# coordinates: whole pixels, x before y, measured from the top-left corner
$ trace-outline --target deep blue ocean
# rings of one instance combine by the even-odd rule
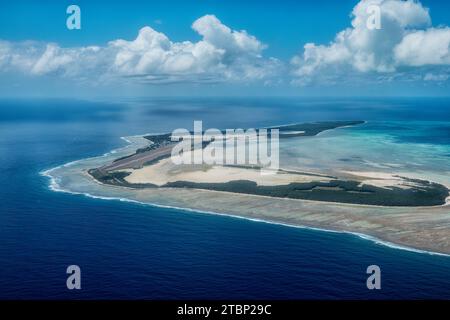
[[[449,145],[450,100],[446,99],[251,99],[179,99],[91,102],[72,100],[0,100],[0,299],[343,299],[394,299],[419,298],[450,299],[450,257],[423,254],[391,248],[350,235],[295,228],[228,217],[161,208],[119,201],[95,199],[84,196],[50,191],[48,178],[40,175],[41,171],[81,158],[100,155],[125,144],[121,136],[154,132],[167,132],[180,127],[192,128],[193,120],[203,120],[205,126],[223,128],[258,127],[297,122],[325,120],[413,121],[437,121],[445,123],[429,131],[411,131],[406,135],[398,135],[399,141]],[[382,289],[373,291],[366,289],[366,267],[373,264],[380,265],[382,274]],[[69,291],[66,287],[66,267],[72,264],[80,265],[82,289]]]

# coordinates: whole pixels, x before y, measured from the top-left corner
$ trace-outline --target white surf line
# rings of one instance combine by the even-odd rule
[[[68,167],[70,166],[86,160],[98,159],[101,158],[106,157],[110,155],[115,154],[121,151],[131,147],[131,146],[134,142],[128,139],[131,138],[141,138],[145,139],[143,135],[136,135],[132,136],[124,136],[119,138],[129,143],[127,145],[119,147],[103,154],[99,156],[94,156],[80,159],[72,161],[69,162],[52,168],[43,170],[38,173],[43,176],[48,176],[50,172],[64,167]]]
[[[130,144],[113,150],[100,156],[91,157],[77,160],[46,170],[41,171],[40,175],[44,176],[50,179],[49,189],[55,192],[61,192],[71,194],[83,195],[92,198],[106,200],[116,200],[161,208],[172,209],[181,211],[215,215],[224,216],[239,219],[243,219],[251,221],[289,227],[302,229],[306,229],[324,232],[334,233],[349,234],[356,236],[362,239],[370,241],[376,244],[385,246],[390,248],[402,250],[416,253],[432,255],[450,257],[450,254],[436,252],[418,249],[400,245],[379,239],[375,237],[355,232],[340,230],[333,230],[314,227],[295,225],[279,222],[241,216],[233,214],[222,213],[211,211],[199,210],[187,208],[144,202],[126,198],[101,196],[97,196],[87,193],[71,191],[63,188],[58,184],[58,179],[51,175],[51,171],[72,165],[82,161],[97,158],[105,157],[113,153],[112,151],[125,149],[130,147],[133,142],[127,139],[128,137],[132,138],[137,137],[142,138],[146,135],[152,135],[150,134],[143,135],[120,137]]]
[[[334,128],[324,130],[316,134],[315,136],[319,136],[323,134],[330,132],[328,131],[343,129],[349,128],[353,128],[357,126],[361,126],[366,124],[369,122],[365,120],[362,120],[362,123],[358,124],[342,126]],[[313,135],[312,137],[314,137]]]
[[[193,213],[208,214],[246,220],[256,222],[282,226],[293,228],[303,229],[324,232],[342,234],[349,234],[374,243],[394,249],[402,250],[416,253],[440,256],[450,257],[450,254],[424,250],[405,246],[382,240],[373,236],[360,233],[342,230],[333,230],[315,227],[296,225],[268,220],[246,217],[233,214],[187,208],[174,206],[164,205],[140,201],[126,198],[103,196],[97,196],[92,194],[80,192],[71,191],[60,187],[55,178],[49,174],[42,173],[43,175],[49,177],[51,181],[49,188],[53,191],[81,195],[95,199],[110,200],[133,203],[148,206],[176,210]]]

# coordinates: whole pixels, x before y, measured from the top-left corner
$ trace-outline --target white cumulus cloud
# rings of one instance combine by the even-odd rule
[[[446,27],[447,28],[432,28],[425,30],[421,30],[407,34],[402,40],[394,49],[394,54],[397,64],[411,66],[438,65],[450,65],[450,28]]]
[[[132,79],[139,79],[146,82],[165,83],[187,80],[192,81],[233,81],[265,79],[276,74],[281,62],[276,59],[263,57],[263,50],[267,47],[253,36],[244,31],[232,30],[213,15],[206,15],[194,21],[192,28],[201,36],[201,40],[194,42],[189,41],[173,42],[166,35],[147,26],[140,29],[136,38],[130,41],[121,39],[111,41],[105,46],[64,48],[54,43],[23,42],[19,43],[0,41],[0,71],[18,71],[35,76],[44,75],[57,75],[73,78],[86,79],[90,77],[96,81],[107,81],[119,77],[126,77]]]
[[[449,46],[450,42],[450,29],[446,27],[433,28],[429,11],[420,2],[413,0],[361,0],[353,9],[352,14],[351,27],[339,32],[331,43],[324,45],[320,45],[313,43],[307,43],[302,53],[293,57],[291,61],[295,83],[303,84],[330,79],[339,79],[345,76],[362,77],[369,74],[386,74],[393,73],[404,74],[405,70],[415,73],[420,72],[420,68],[450,64]],[[367,22],[373,18],[373,12],[369,8],[376,5],[380,10],[381,25],[379,29],[369,28]]]

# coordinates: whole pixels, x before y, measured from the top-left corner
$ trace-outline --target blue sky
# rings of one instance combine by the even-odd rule
[[[148,25],[164,33],[175,41],[190,40],[198,40],[198,36],[190,27],[193,21],[206,14],[214,14],[224,23],[237,29],[244,29],[269,45],[270,54],[288,58],[296,53],[307,41],[329,42],[337,31],[349,25],[348,15],[356,2],[352,0],[324,0],[319,2],[295,0],[279,1],[192,0],[160,1],[52,1],[12,1],[2,4],[0,15],[0,39],[27,40],[31,39],[57,42],[68,46],[79,45],[101,44],[117,38],[131,39],[135,37],[138,30],[144,26]],[[64,10],[72,3],[79,5],[82,10],[82,30],[75,32],[69,31],[65,26],[66,15]]]
[[[388,49],[395,52],[395,57],[385,57],[386,50],[382,52],[371,43],[374,53],[368,52],[368,47],[355,49],[349,42],[356,38],[351,35],[341,43],[334,40],[339,32],[351,27],[352,11],[359,4],[356,0],[283,1],[185,0],[181,1],[20,1],[2,2],[0,13],[0,37],[8,51],[0,62],[0,95],[18,95],[26,92],[31,95],[82,95],[87,96],[115,94],[127,96],[144,95],[341,95],[448,95],[449,59],[445,51],[440,59],[430,59],[424,51],[419,58],[401,52],[414,50],[412,32],[419,31],[427,33],[422,40],[424,44],[447,41],[447,28],[450,24],[450,5],[448,1],[422,0],[410,15],[401,10],[392,14],[408,16],[409,21],[397,43]],[[205,40],[217,51],[187,60],[157,60],[143,65],[142,58],[153,48],[147,47],[137,53],[132,42],[145,25],[152,29],[142,31],[142,38],[148,39],[161,33],[176,47],[186,41],[195,44]],[[65,10],[69,4],[79,4],[82,14],[82,30],[68,30],[65,24],[67,16]],[[244,42],[226,43],[222,35],[209,35],[208,29],[226,27],[239,39],[244,38]],[[71,52],[69,48],[84,48],[98,45],[102,56],[94,63],[94,53],[84,54]],[[131,50],[135,55],[131,64],[116,66],[119,55]],[[385,31],[378,38],[376,43],[399,36]],[[427,7],[431,22],[419,21],[417,15],[424,14]],[[163,69],[152,65],[165,63],[183,66],[175,70],[170,66]],[[25,64],[19,67],[10,61],[18,55]],[[111,49],[110,41],[123,39],[127,41]],[[193,23],[203,17],[215,17],[201,20],[197,31],[192,28]],[[375,0],[387,8],[383,13],[392,8],[388,1]],[[182,47],[183,53],[194,54],[199,50]],[[176,49],[167,49],[162,43],[166,55],[173,56]],[[101,62],[109,59],[116,65],[104,66]],[[336,61],[332,59],[338,50],[343,54]],[[315,45],[307,51],[303,48],[308,42]],[[355,52],[362,53],[358,61],[354,61]],[[360,64],[375,56],[375,62]],[[72,66],[82,60],[77,70]],[[159,82],[151,80],[156,76]],[[141,80],[133,82],[136,77]]]

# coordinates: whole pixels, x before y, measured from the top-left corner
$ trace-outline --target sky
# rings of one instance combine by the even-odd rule
[[[18,1],[0,3],[0,97],[31,96],[49,97],[162,96],[384,96],[449,96],[450,89],[450,2],[435,0],[376,0],[254,1],[214,0],[152,1],[81,1]],[[81,30],[69,30],[66,25],[67,7],[72,4],[78,5],[81,11]],[[380,9],[380,27],[375,29],[369,29],[366,22],[374,17],[367,9],[374,5]]]

